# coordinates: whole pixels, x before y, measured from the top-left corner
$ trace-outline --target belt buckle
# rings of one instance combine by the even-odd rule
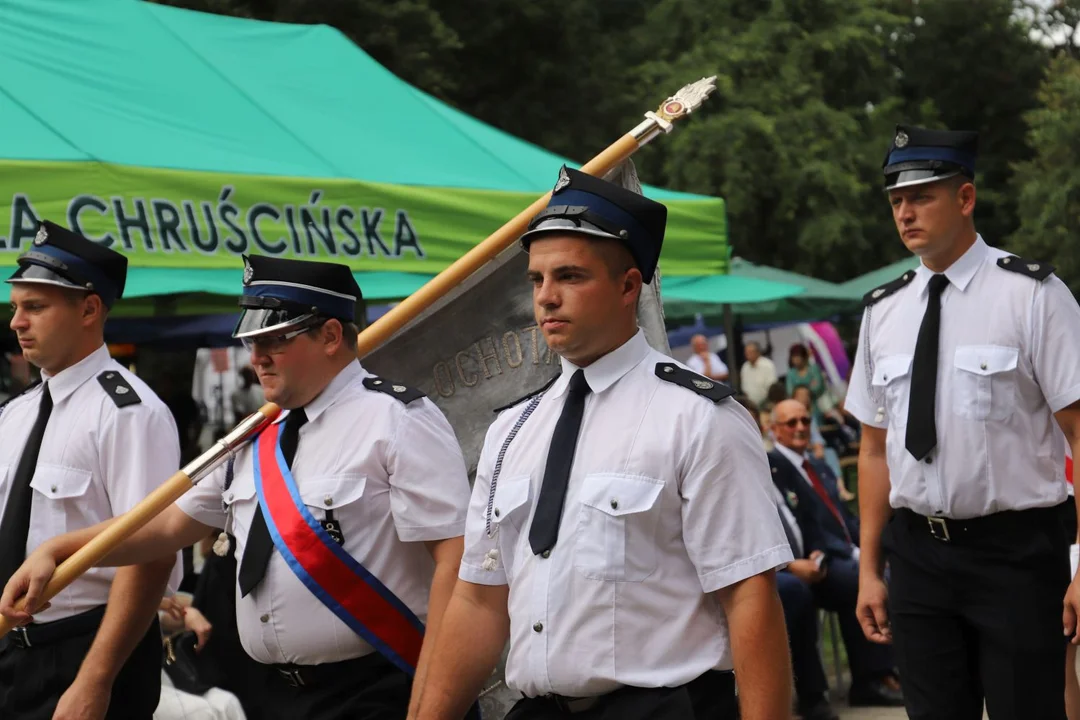
[[[305,683],[299,669],[291,669],[277,668],[277,671],[289,685],[295,688],[303,687]]]
[[[12,641],[15,646],[21,649],[29,649],[32,645],[30,641],[26,627],[22,626],[19,626],[12,629],[11,633]]]
[[[951,537],[948,528],[947,519],[942,517],[927,517],[928,524],[930,528],[930,532],[933,537],[944,542],[951,542]]]

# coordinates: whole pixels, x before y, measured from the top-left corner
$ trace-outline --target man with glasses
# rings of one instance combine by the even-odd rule
[[[120,565],[161,557],[200,540],[214,527],[226,527],[237,556],[236,615],[240,639],[248,655],[268,667],[263,693],[264,718],[316,720],[398,720],[406,715],[414,676],[417,687],[425,672],[429,647],[457,577],[470,490],[464,460],[450,424],[432,402],[415,390],[369,374],[356,359],[357,328],[353,322],[360,291],[347,265],[254,256],[246,259],[241,317],[234,334],[247,347],[267,399],[288,411],[235,456],[235,462],[215,472],[109,556],[109,564]],[[101,528],[46,542],[5,590],[0,612],[18,618],[11,605],[24,591],[31,606],[54,567]]]
[[[811,418],[805,406],[797,400],[786,400],[776,405],[772,413],[772,430],[776,446],[768,454],[774,482],[786,499],[797,521],[802,540],[798,549],[802,551],[786,570],[811,586],[817,606],[838,613],[842,635],[847,649],[852,678],[849,700],[851,706],[898,706],[904,703],[895,674],[891,647],[868,642],[855,615],[859,574],[859,520],[850,513],[839,497],[837,479],[828,466],[808,453]]]

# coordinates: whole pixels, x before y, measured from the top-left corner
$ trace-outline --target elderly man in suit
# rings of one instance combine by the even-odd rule
[[[838,613],[841,631],[848,654],[852,677],[849,703],[853,706],[901,706],[903,699],[895,672],[891,646],[871,644],[865,637],[855,616],[859,571],[859,521],[840,500],[837,479],[828,466],[808,454],[811,417],[803,404],[793,400],[785,400],[775,406],[772,416],[772,429],[776,447],[768,454],[774,483],[787,500],[803,537],[803,548],[807,559],[822,555],[821,572],[800,579],[810,585],[818,607]]]

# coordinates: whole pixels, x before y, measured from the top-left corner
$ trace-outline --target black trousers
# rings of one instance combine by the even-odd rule
[[[96,634],[95,630],[28,647],[17,647],[10,634],[0,641],[0,718],[15,720],[51,720],[60,698],[73,682]],[[162,663],[162,639],[159,625],[156,619],[122,668],[113,685],[106,720],[151,720],[160,698]]]
[[[264,700],[261,720],[404,720],[407,714],[412,685],[411,677],[376,652],[358,659],[317,666],[265,666],[267,680],[263,688]],[[467,717],[471,720],[480,720],[475,706]]]
[[[518,701],[507,716],[505,720],[560,720],[572,718],[576,720],[738,720],[739,714],[733,673],[710,671],[688,684],[675,688],[647,688],[625,687],[604,696],[592,708],[578,712],[568,711],[551,699],[546,697],[526,698]]]
[[[984,701],[991,720],[1062,720],[1064,716],[1064,666],[1066,643],[1062,629],[1062,601],[1071,578],[1065,513],[1075,512],[1071,501],[1059,507],[1021,513],[1001,513],[977,520],[969,530],[952,526],[948,542],[933,537],[927,519],[901,509],[895,513],[882,536],[890,566],[889,605],[896,657],[902,679],[907,713],[912,720],[980,720]]]
[[[776,575],[778,593],[783,607],[791,652],[795,691],[799,706],[803,708],[809,707],[825,697],[828,687],[825,673],[818,647],[818,629],[817,612],[811,587],[789,572],[780,570]]]

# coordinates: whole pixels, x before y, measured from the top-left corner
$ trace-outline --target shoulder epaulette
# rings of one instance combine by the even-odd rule
[[[868,307],[882,299],[896,292],[905,286],[913,280],[916,274],[914,270],[909,270],[898,278],[874,289],[865,294],[863,300],[864,307]]]
[[[416,400],[425,397],[425,394],[413,388],[385,379],[375,376],[364,378],[363,383],[364,387],[370,390],[383,393],[391,396],[407,405]]]
[[[0,414],[2,414],[5,407],[8,404],[19,397],[32,390],[41,384],[41,380],[35,380],[22,390],[0,403]]]
[[[561,373],[555,376],[541,387],[503,406],[496,408],[493,412],[497,414],[501,412],[517,405],[537,395],[546,391],[560,377]]]
[[[96,376],[99,382],[118,408],[122,408],[130,405],[139,404],[141,399],[122,374],[114,370],[108,370]]]
[[[735,394],[734,390],[727,384],[709,379],[692,371],[685,369],[674,363],[662,362],[656,365],[655,374],[660,379],[686,388],[717,403]]]
[[[1041,282],[1050,276],[1056,270],[1050,263],[1030,261],[1016,256],[1007,256],[998,259],[997,265],[1003,269],[1025,275]]]

